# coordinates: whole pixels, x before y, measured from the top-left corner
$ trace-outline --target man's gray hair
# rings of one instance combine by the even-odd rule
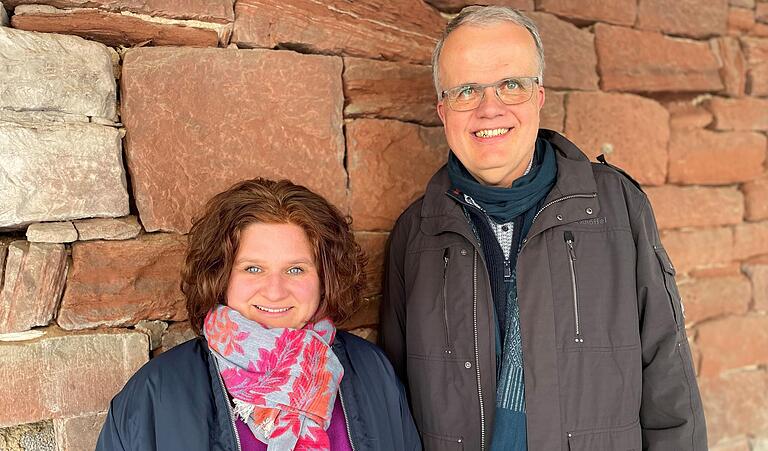
[[[462,25],[471,25],[482,26],[496,24],[502,22],[509,22],[524,27],[534,39],[538,58],[538,70],[539,84],[543,83],[543,76],[545,65],[543,44],[537,26],[534,21],[513,8],[500,6],[469,6],[462,9],[460,13],[451,20],[447,25],[433,52],[432,59],[432,67],[433,81],[439,100],[442,90],[440,84],[438,63],[446,38],[454,31]]]

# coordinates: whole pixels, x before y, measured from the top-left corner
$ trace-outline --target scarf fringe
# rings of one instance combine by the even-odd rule
[[[255,405],[239,399],[235,398],[233,399],[234,409],[234,413],[244,422],[248,422],[249,418],[251,418],[256,406]]]

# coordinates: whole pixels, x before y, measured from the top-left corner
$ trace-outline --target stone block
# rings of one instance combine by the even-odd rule
[[[353,227],[358,230],[390,230],[396,219],[408,205],[423,193],[427,183],[436,170],[446,162],[448,151],[442,127],[426,127],[387,120],[361,119],[348,123],[346,127],[348,153],[347,158],[347,169],[349,173],[350,207],[351,214],[354,219]]]
[[[5,362],[0,368],[0,378],[3,382],[0,392],[0,427],[49,419],[65,418],[102,412],[107,410],[112,397],[123,387],[125,383],[148,359],[148,346],[146,336],[140,332],[105,330],[66,334],[56,327],[48,327],[43,337],[31,340],[11,342],[0,342],[0,361]]]
[[[101,10],[115,12],[130,12],[143,15],[174,19],[188,19],[208,22],[223,23],[234,21],[233,0],[4,0],[7,7],[14,7],[21,5],[46,5],[64,9],[81,8],[97,8]]]
[[[537,10],[568,18],[570,20],[578,22],[605,22],[618,25],[631,26],[635,23],[637,11],[637,4],[635,0],[620,0],[608,2],[586,2],[579,0],[536,0],[536,4]]]
[[[141,221],[147,231],[165,230],[186,233],[191,225],[191,219],[208,199],[239,181],[259,176],[273,179],[286,178],[315,190],[346,212],[346,175],[343,164],[344,154],[343,120],[342,63],[340,58],[281,51],[225,49],[143,48],[127,51],[124,57],[122,79],[122,117],[128,132],[126,136],[127,163],[131,173],[136,204]],[[168,149],[174,149],[169,159]]]
[[[751,281],[753,297],[753,305],[752,307],[755,311],[768,313],[768,262],[762,263],[748,263],[744,265],[743,269]]]
[[[639,0],[637,11],[637,17],[636,28],[654,31],[659,31],[667,34],[690,37],[699,39],[717,35],[726,34],[729,8],[728,9],[728,0]]]
[[[452,13],[458,13],[463,7],[473,5],[491,5],[508,6],[519,10],[528,11],[532,11],[534,8],[534,0],[458,0],[424,0],[429,4],[441,11]]]
[[[728,438],[723,441],[718,442],[715,446],[710,445],[710,451],[751,451],[752,449],[748,439],[744,437],[738,438]]]
[[[157,356],[161,353],[171,349],[176,346],[196,337],[197,335],[190,325],[188,321],[180,322],[171,323],[168,328],[162,336],[161,341],[161,346],[153,351],[153,356]]]
[[[749,36],[753,37],[764,38],[768,37],[768,25],[760,23],[756,23],[754,27],[749,31]]]
[[[762,2],[756,4],[755,13],[755,21],[763,23],[768,24],[768,3]]]
[[[756,256],[768,254],[768,221],[760,222],[749,222],[737,225],[734,229],[734,257],[737,259],[745,259]]]
[[[714,97],[705,101],[703,105],[713,113],[715,121],[714,128],[718,130],[761,131],[768,131],[768,99],[763,99],[748,97],[737,99],[729,99],[718,97]]]
[[[719,375],[725,371],[758,365],[764,365],[768,363],[768,316],[751,314],[746,316],[733,316],[706,322],[698,326],[696,342],[702,352],[701,373],[702,377],[711,377]]]
[[[670,128],[675,129],[704,128],[709,125],[713,119],[713,115],[696,101],[696,99],[677,99],[663,102],[663,104],[670,114]]]
[[[651,201],[659,229],[687,227],[704,227],[739,224],[743,220],[744,208],[744,195],[736,188],[683,187],[671,185],[666,185],[658,187],[646,187],[645,191]]]
[[[67,252],[63,244],[30,243],[25,241],[15,241],[8,246],[3,284],[0,293],[0,333],[8,333],[25,331],[33,327],[46,325],[53,319],[65,283],[67,270]]]
[[[728,373],[717,377],[700,378],[699,384],[704,407],[709,441],[714,444],[727,437],[743,435],[752,435],[756,431],[762,431],[768,429],[768,411],[765,407],[768,403],[768,373],[764,370],[753,370]],[[733,337],[739,337],[743,331],[737,331]]]
[[[381,300],[381,296],[375,296],[375,297],[363,299],[358,309],[352,317],[338,325],[339,329],[344,330],[351,330],[363,327],[376,327],[379,322],[379,307]]]
[[[763,176],[759,178],[742,185],[741,189],[745,197],[745,218],[749,221],[756,221],[768,219],[768,176]]]
[[[607,161],[624,169],[642,184],[659,185],[665,183],[667,167],[667,146],[670,134],[669,127],[669,114],[666,109],[653,100],[630,94],[573,92],[568,95],[566,107],[565,134],[574,142],[592,159],[601,154],[605,154]]]
[[[190,46],[196,47],[217,46],[220,41],[225,45],[231,32],[231,25],[214,24],[166,19],[159,21],[150,17],[117,12],[111,12],[92,8],[60,9],[45,5],[24,5],[17,7],[11,21],[14,28],[31,31],[75,35],[93,41],[97,41],[109,46],[134,46],[140,44]]]
[[[717,267],[729,264],[733,261],[733,232],[727,228],[701,228],[703,229],[679,230],[665,230],[661,232],[661,240],[675,265],[678,273],[683,274],[697,268]]]
[[[719,74],[720,64],[707,43],[667,37],[659,33],[625,28],[602,24],[596,24],[595,29],[595,42],[602,89],[610,91],[659,92],[680,92],[721,91],[724,86]]]
[[[436,94],[432,81],[431,66],[427,66],[405,63],[379,61],[357,58],[345,58],[343,76],[346,104],[344,110],[345,117],[371,117],[383,119],[395,119],[429,125],[442,125],[436,110]]]
[[[729,11],[727,23],[728,27],[728,34],[736,36],[747,33],[755,26],[755,19],[754,10],[745,8],[731,7]]]
[[[74,243],[72,250],[72,265],[56,323],[68,330],[102,326],[120,326],[133,325],[142,320],[164,320],[177,321],[186,319],[185,301],[179,287],[181,269],[186,248],[186,237],[170,234],[150,234],[128,241],[95,241]]]
[[[388,233],[370,232],[355,232],[355,238],[364,251],[368,259],[365,271],[367,283],[366,289],[362,296],[365,298],[371,298],[382,294],[382,280],[384,269],[384,262],[385,258],[386,244],[388,237]]]
[[[125,216],[129,211],[128,194],[122,160],[120,132],[114,128],[88,123],[64,123],[54,122],[26,125],[8,122],[0,122],[0,204],[4,206],[0,211],[0,228],[19,228],[33,222],[50,221],[61,221],[86,217]]]
[[[716,40],[713,46],[717,51],[722,64],[720,74],[724,84],[724,89],[722,93],[731,97],[741,97],[745,95],[746,89],[746,84],[747,64],[745,59],[739,42],[736,38],[728,37],[724,37]]]
[[[106,412],[53,420],[53,423],[57,446],[57,450],[64,451],[89,450],[95,449],[99,434],[106,418]]]
[[[762,38],[745,37],[741,38],[742,48],[747,61],[748,68],[747,77],[747,93],[754,96],[768,96],[768,39]]]
[[[548,88],[561,89],[598,90],[597,59],[595,48],[594,35],[552,15],[543,13],[531,13],[527,15],[537,23],[546,52],[545,56],[546,68],[544,76],[544,85]]]
[[[755,0],[729,0],[729,5],[732,6],[736,7],[754,9],[755,7]]]
[[[97,117],[113,121],[117,120],[116,105],[116,83],[113,75],[111,54],[103,44],[87,41],[78,37],[30,32],[0,26],[0,67],[4,68],[0,73],[0,109],[44,111],[50,111]]]
[[[168,324],[162,321],[152,320],[153,321],[145,320],[141,320],[136,324],[135,329],[144,333],[148,336],[150,351],[153,351],[159,348],[162,344],[162,337],[168,328]]]
[[[239,0],[234,7],[236,17],[232,41],[240,47],[281,48],[290,48],[309,53],[318,53],[362,57],[373,59],[397,60],[428,64],[437,38],[441,35],[445,22],[438,12],[423,3],[406,0],[371,0],[364,2],[351,2],[343,0],[332,0],[321,2],[310,0],[297,0],[290,2],[275,0]]]
[[[82,241],[91,240],[123,240],[135,238],[141,231],[141,226],[135,216],[127,216],[122,218],[96,218],[74,221],[74,225],[78,233],[78,239]]]
[[[77,240],[78,236],[77,231],[71,222],[38,223],[31,224],[27,229],[26,234],[27,240],[31,242],[52,243],[70,243]]]
[[[745,132],[714,132],[706,130],[675,130],[669,142],[669,183],[723,185],[749,181],[758,177],[763,173],[763,165],[766,155],[766,136],[757,133]]]
[[[42,421],[37,423],[27,424],[23,424],[0,429],[0,449],[4,451],[57,451],[53,425],[51,421]]]
[[[740,262],[733,262],[714,266],[704,267],[693,269],[687,274],[693,278],[714,278],[721,277],[738,276],[742,274]]]
[[[706,320],[723,317],[727,315],[745,315],[749,309],[752,291],[749,279],[743,275],[690,279],[682,281],[678,285],[685,309],[684,313],[686,326],[689,327]]]

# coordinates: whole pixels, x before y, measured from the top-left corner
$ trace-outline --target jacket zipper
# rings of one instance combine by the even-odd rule
[[[444,307],[444,322],[446,338],[446,345],[445,354],[452,354],[451,348],[451,344],[449,328],[448,310],[447,299],[447,279],[448,267],[450,259],[450,253],[449,248],[446,248],[443,256],[444,264],[443,281],[442,292]]]
[[[352,450],[353,451],[355,450],[355,448],[351,433],[348,417],[343,398],[342,393],[340,385],[338,390],[340,401],[344,415],[345,423],[350,445]]]
[[[566,244],[569,257],[570,272],[572,285],[573,301],[575,324],[575,336],[574,341],[577,343],[582,343],[585,341],[581,337],[580,330],[579,307],[577,285],[575,268],[576,256],[574,246],[574,234],[570,231],[564,231],[564,239]]]
[[[478,334],[477,317],[477,250],[474,250],[473,257],[473,329],[474,337],[475,359],[475,365],[480,412],[481,426],[481,451],[485,449],[485,425],[484,406],[481,383],[480,365],[479,358]]]
[[[242,451],[242,447],[236,427],[235,423],[234,414],[231,407],[229,399],[226,399],[227,408],[233,433],[234,433],[238,451]],[[227,391],[220,373],[218,365],[214,357],[214,361],[216,365],[216,371],[218,379],[226,398]]]

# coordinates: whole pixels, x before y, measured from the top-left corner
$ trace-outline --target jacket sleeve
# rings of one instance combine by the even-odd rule
[[[637,285],[643,372],[640,417],[644,450],[655,451],[668,450],[691,451],[705,451],[707,447],[706,429],[703,411],[685,330],[682,304],[675,280],[675,269],[660,241],[655,219],[647,198],[643,194],[638,216],[633,220],[633,232],[636,242]]]
[[[407,241],[404,235],[404,226],[398,221],[390,235],[387,245],[383,283],[383,297],[380,307],[380,316],[378,341],[380,346],[388,357],[398,377],[403,383],[407,384],[406,356],[407,352],[405,340],[406,336],[406,319],[404,274],[403,270],[405,249]]]

